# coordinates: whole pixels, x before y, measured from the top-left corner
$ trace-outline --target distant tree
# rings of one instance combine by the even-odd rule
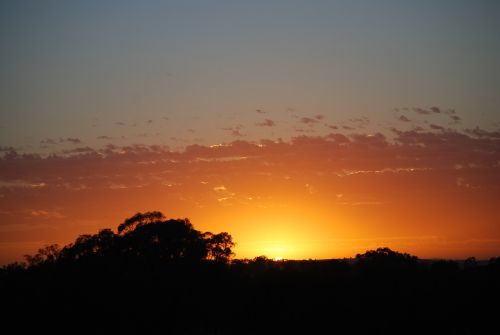
[[[165,216],[160,212],[156,211],[151,211],[153,212],[137,213],[131,217],[127,219],[121,224],[118,227],[118,234],[124,234],[128,232],[132,231],[136,228],[143,225],[158,222],[162,222],[160,221],[165,220]]]
[[[218,234],[214,234],[210,232],[203,233],[203,238],[205,239],[208,250],[207,259],[213,260],[219,262],[228,262],[233,255],[235,254],[231,251],[235,244],[232,240],[231,235],[226,232],[223,232]]]
[[[36,266],[48,263],[54,263],[58,258],[60,254],[61,250],[57,244],[52,244],[39,249],[35,255],[26,255],[24,256],[29,267]]]
[[[93,235],[87,234],[81,235],[61,250],[57,245],[51,245],[41,249],[33,256],[25,255],[28,267],[49,263],[53,263],[59,260],[69,262],[98,257],[100,263],[123,259],[137,258],[147,261],[181,261],[195,262],[203,260],[209,260],[219,262],[228,262],[234,254],[232,249],[235,245],[230,234],[224,232],[217,234],[209,232],[203,233],[195,229],[188,219],[172,219],[166,220],[162,212],[155,212],[138,213],[127,219],[118,226],[118,235],[110,229],[103,229]]]
[[[464,269],[469,269],[476,268],[478,265],[478,263],[475,257],[468,257],[464,262]]]
[[[383,248],[379,248],[375,250],[371,250],[367,251],[363,254],[356,254],[356,263],[361,266],[366,267],[371,267],[379,269],[388,269],[405,268],[415,266],[418,262],[418,258],[409,254],[397,252],[390,249],[390,248],[385,247]]]
[[[152,257],[167,260],[176,260],[180,259],[189,260],[200,260],[205,258],[208,254],[205,241],[202,236],[202,233],[194,229],[188,219],[172,219],[165,221],[154,221],[137,225],[134,230],[129,231],[122,239],[121,243],[123,253],[130,256],[141,257]]]

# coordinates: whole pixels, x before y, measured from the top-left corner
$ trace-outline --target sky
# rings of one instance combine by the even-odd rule
[[[48,243],[69,244],[77,235],[115,226],[138,211],[161,210],[169,217],[189,217],[197,229],[230,232],[236,242],[237,257],[331,258],[350,257],[369,248],[387,246],[427,258],[491,257],[500,255],[500,180],[500,3],[492,1],[289,1],[3,1],[0,5],[0,215],[0,264],[16,260]]]

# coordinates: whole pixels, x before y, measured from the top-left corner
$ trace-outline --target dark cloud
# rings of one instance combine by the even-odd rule
[[[475,137],[484,138],[500,139],[500,130],[492,131],[488,131],[477,127],[473,129],[465,129],[465,132]]]
[[[221,128],[222,130],[230,132],[231,136],[236,137],[241,137],[246,136],[240,131],[243,127],[242,125],[238,125],[234,127],[227,127]]]
[[[153,120],[149,119],[151,120],[147,120],[146,123],[149,125],[153,124]]]
[[[60,141],[59,140],[55,140],[51,138],[47,138],[45,139],[40,141],[40,144],[49,145],[54,145],[60,143]]]
[[[338,129],[338,126],[334,125],[326,125],[327,127],[331,129],[336,130]]]
[[[260,109],[256,109],[255,112],[259,114],[266,114],[267,112]]]
[[[366,117],[362,117],[360,118],[353,118],[349,119],[350,122],[362,124],[367,124],[369,123],[369,119]]]
[[[8,146],[0,146],[0,152],[10,152],[15,151],[14,147]]]
[[[125,126],[127,125],[123,122],[116,122],[113,124],[120,126]]]
[[[350,126],[345,125],[341,127],[343,128],[341,129],[348,130],[352,130],[356,129]]]
[[[349,138],[342,134],[334,133],[330,133],[330,134],[326,136],[326,138],[334,141],[338,143],[348,143],[350,142]]]
[[[109,136],[103,135],[101,136],[96,137],[96,139],[103,140],[112,140],[113,138]]]
[[[92,148],[87,146],[88,147],[79,147],[72,149],[62,151],[66,154],[81,154],[94,153],[97,151]]]
[[[434,113],[441,113],[441,112],[440,108],[436,107],[432,107],[428,108]]]
[[[256,126],[263,127],[272,127],[276,125],[274,121],[270,119],[265,119],[264,121],[256,123]]]
[[[399,118],[400,121],[406,122],[410,122],[410,118],[409,120],[405,115],[401,115]]]
[[[241,137],[245,136],[237,129],[235,129],[231,131],[231,135],[234,137]]]
[[[462,119],[459,116],[455,115],[450,115],[450,119],[454,121],[454,123],[460,123]]]
[[[79,144],[83,142],[79,139],[77,138],[73,138],[69,137],[64,140],[60,142],[62,142],[67,141],[65,142],[69,142],[73,144]]]
[[[41,141],[40,140],[40,144],[47,145],[54,145],[62,143],[64,143],[79,144],[83,142],[78,138],[74,138],[70,137],[66,138],[61,138],[61,137],[57,139],[47,138]]]
[[[423,115],[427,115],[432,114],[432,111],[427,109],[417,108],[412,108],[412,109],[415,113]]]
[[[326,117],[325,116],[321,114],[316,114],[314,118],[317,120],[322,120]]]
[[[309,133],[313,132],[313,130],[309,128],[304,128],[294,127],[294,131],[298,133]]]
[[[318,119],[309,117],[301,117],[300,120],[301,123],[307,124],[311,125],[317,123],[318,121]]]
[[[439,125],[434,124],[430,124],[430,128],[434,130],[439,130],[444,131],[445,129],[445,128]]]

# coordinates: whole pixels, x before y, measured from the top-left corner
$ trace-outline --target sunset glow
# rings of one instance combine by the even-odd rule
[[[0,60],[0,265],[14,261],[48,243],[68,244],[79,235],[108,227],[113,228],[136,212],[158,210],[170,218],[188,218],[200,231],[227,231],[234,237],[236,258],[313,259],[351,257],[370,248],[385,246],[427,258],[487,258],[500,254],[500,96],[500,56],[498,4],[458,3],[452,11],[445,3],[417,2],[407,6],[382,1],[380,5],[341,2],[289,3],[285,1],[235,4],[217,1],[197,6],[168,2],[139,8],[132,2],[112,5],[95,2],[39,4],[31,2],[0,4],[0,38],[4,55]],[[81,19],[80,13],[88,13],[89,21]]]

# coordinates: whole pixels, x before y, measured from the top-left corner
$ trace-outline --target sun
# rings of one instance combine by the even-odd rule
[[[274,256],[274,261],[283,261],[284,258],[280,256],[276,256],[275,258]]]

